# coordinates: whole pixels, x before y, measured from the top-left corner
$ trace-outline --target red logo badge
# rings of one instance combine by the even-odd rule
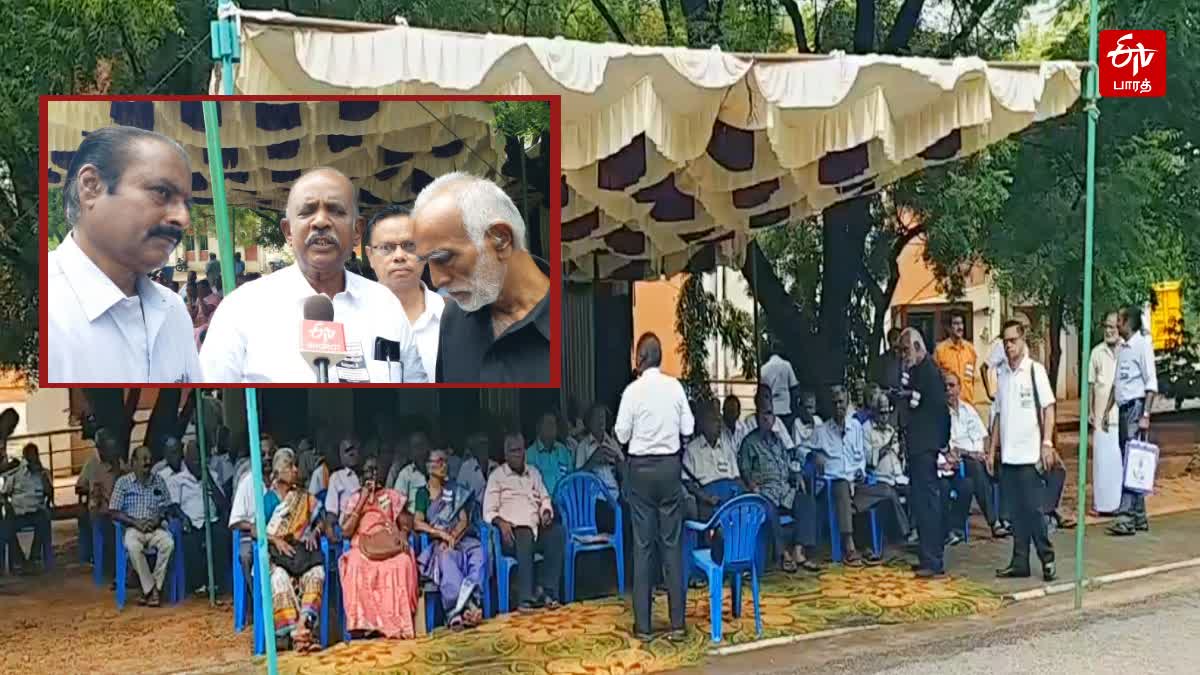
[[[1124,97],[1165,97],[1167,88],[1166,65],[1167,53],[1166,32],[1162,30],[1102,30],[1099,35],[1098,71],[1100,95],[1105,98]]]

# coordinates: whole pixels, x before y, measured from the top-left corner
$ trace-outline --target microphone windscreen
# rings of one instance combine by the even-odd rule
[[[331,299],[324,295],[318,294],[307,298],[304,303],[303,314],[304,320],[330,322],[334,321],[334,310]]]

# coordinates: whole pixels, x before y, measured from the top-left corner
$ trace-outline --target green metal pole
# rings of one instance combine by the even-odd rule
[[[204,524],[207,564],[207,588],[211,607],[216,605],[212,535],[212,517],[210,499],[209,478],[210,474],[207,447],[204,426],[203,401],[203,390],[197,388],[193,393],[197,397],[195,405],[195,423],[200,450],[201,468],[202,476],[196,478],[201,481],[205,520]]]
[[[263,474],[256,389],[246,389],[246,403],[255,512],[255,553],[259,569],[263,571],[257,580],[261,594],[260,613],[254,620],[264,627],[273,627],[274,611],[269,576],[270,567],[266,534]],[[213,198],[213,208],[217,223],[222,273],[223,290],[226,294],[237,285],[233,267],[233,245],[230,229],[219,134],[217,101],[204,101],[203,105]],[[222,94],[228,96],[234,94],[233,75],[233,63],[240,58],[240,39],[233,22],[228,19],[213,21],[213,57],[222,62]],[[273,630],[264,631],[268,675],[278,675],[276,646]],[[232,4],[223,0],[220,7],[227,10]]]
[[[1089,68],[1086,91],[1087,137],[1085,221],[1085,243],[1083,281],[1082,348],[1091,349],[1093,314],[1092,300],[1093,292],[1093,268],[1095,193],[1096,133],[1099,114],[1097,69],[1098,53],[1098,0],[1090,0],[1089,35]],[[1081,399],[1079,439],[1078,496],[1075,553],[1075,576],[1074,605],[1077,610],[1082,608],[1085,570],[1084,556],[1089,428],[1089,390],[1088,373],[1081,369],[1080,376],[1081,381],[1080,392]]]

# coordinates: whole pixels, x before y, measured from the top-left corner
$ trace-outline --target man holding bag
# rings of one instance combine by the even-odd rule
[[[1044,581],[1051,582],[1056,578],[1055,555],[1048,534],[1042,506],[1046,474],[1057,460],[1052,439],[1055,421],[1055,396],[1045,368],[1027,355],[1024,325],[1017,321],[1008,321],[1003,325],[1002,336],[1006,359],[997,370],[996,413],[992,419],[990,451],[992,465],[999,450],[1001,466],[1001,490],[1006,496],[1012,516],[1013,550],[1009,566],[996,572],[997,578],[1025,578],[1030,576],[1029,550],[1031,539],[1042,563]]]
[[[1118,330],[1124,342],[1118,347],[1116,383],[1109,396],[1102,424],[1107,431],[1109,413],[1115,405],[1119,408],[1118,435],[1123,457],[1128,460],[1128,442],[1136,437],[1145,440],[1150,427],[1150,411],[1157,392],[1157,378],[1152,344],[1149,337],[1142,330],[1142,313],[1140,307],[1133,306],[1122,309]],[[1144,495],[1123,486],[1117,522],[1107,530],[1113,536],[1133,536],[1138,531],[1149,531],[1148,520],[1146,513]]]

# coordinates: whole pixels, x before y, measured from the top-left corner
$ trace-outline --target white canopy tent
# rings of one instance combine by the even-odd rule
[[[306,19],[285,13],[232,10],[238,19],[242,58],[234,67],[234,93],[273,94],[399,94],[562,95],[562,247],[565,269],[575,278],[639,279],[682,270],[694,256],[712,247],[737,262],[752,228],[780,225],[816,213],[838,201],[865,194],[930,165],[968,155],[1044,119],[1065,113],[1081,95],[1080,67],[1072,62],[1003,65],[972,58],[941,60],[870,55],[761,55],[498,35],[477,35],[415,28]],[[220,68],[216,68],[210,91],[220,92]]]

